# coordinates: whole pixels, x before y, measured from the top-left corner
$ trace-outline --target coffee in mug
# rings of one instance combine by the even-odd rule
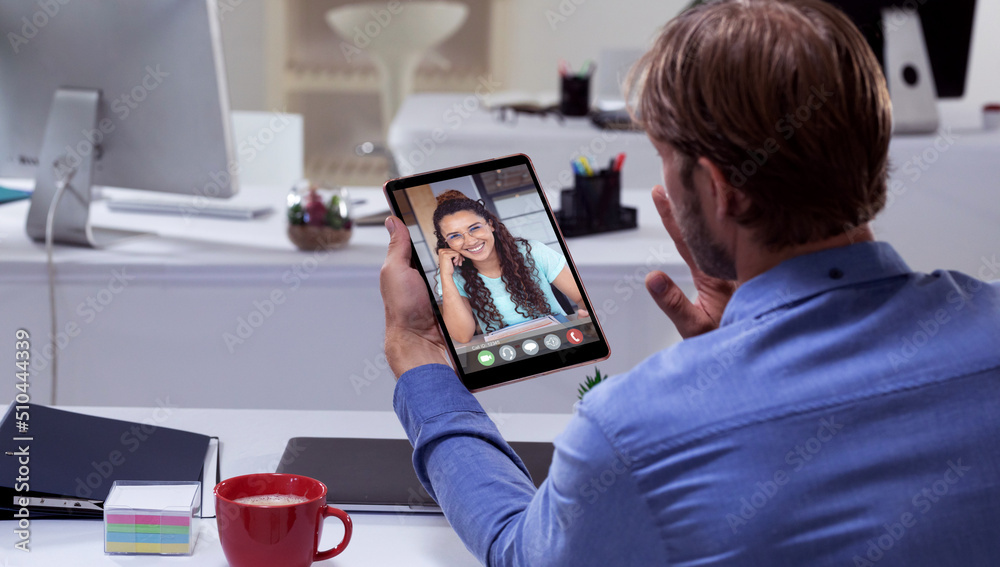
[[[297,504],[307,501],[307,498],[301,496],[286,494],[267,494],[263,495],[249,496],[241,498],[235,500],[236,503],[241,504],[261,506],[280,506]]]
[[[251,474],[225,480],[215,486],[216,512],[220,540],[225,556],[231,567],[308,567],[314,562],[331,558],[341,553],[349,543],[352,533],[352,522],[347,512],[326,505],[327,487],[321,482],[306,476],[285,474]],[[342,540],[334,549],[318,551],[324,518],[334,515],[343,522],[345,532]]]

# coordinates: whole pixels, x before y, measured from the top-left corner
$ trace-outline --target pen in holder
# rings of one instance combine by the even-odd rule
[[[621,170],[607,169],[598,171],[590,175],[575,175],[575,188],[563,189],[560,197],[561,210],[556,214],[563,235],[568,237],[636,228],[637,212],[635,208],[621,206]]]
[[[559,108],[561,113],[565,116],[588,116],[590,109],[590,75],[563,75],[561,78],[561,95]]]

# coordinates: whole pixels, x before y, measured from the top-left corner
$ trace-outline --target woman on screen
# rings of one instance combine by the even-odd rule
[[[514,237],[502,222],[479,201],[472,200],[460,192],[452,190],[438,196],[433,221],[436,236],[440,275],[438,290],[442,297],[442,314],[449,333],[456,342],[468,343],[475,334],[477,322],[484,333],[494,332],[504,327],[550,315],[565,314],[551,290],[552,284],[578,306],[583,306],[582,296],[563,256],[541,242]],[[582,318],[589,314],[581,308],[578,313]]]

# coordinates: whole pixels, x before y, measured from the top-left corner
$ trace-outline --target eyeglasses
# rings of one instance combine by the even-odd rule
[[[454,233],[451,233],[445,236],[445,240],[448,245],[452,247],[462,246],[465,240],[465,235],[467,235],[478,240],[484,239],[487,233],[486,227],[482,224],[478,223],[473,225],[466,231]]]

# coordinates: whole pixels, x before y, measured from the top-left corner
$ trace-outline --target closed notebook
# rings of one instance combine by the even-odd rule
[[[324,482],[328,488],[327,503],[348,511],[399,512],[410,513],[441,513],[440,509],[420,483],[414,471],[412,461],[413,448],[407,439],[332,438],[297,437],[289,440],[276,472],[308,476]],[[547,476],[554,450],[553,444],[544,442],[510,442],[511,447],[523,461],[536,487],[540,486]]]
[[[81,414],[36,404],[18,405],[12,404],[7,409],[0,427],[0,484],[0,519],[11,519],[20,508],[18,498],[30,497],[29,512],[32,519],[55,518],[101,518],[103,504],[115,480],[184,481],[201,481],[212,437],[155,425],[156,409],[150,409],[150,419],[142,424]]]

